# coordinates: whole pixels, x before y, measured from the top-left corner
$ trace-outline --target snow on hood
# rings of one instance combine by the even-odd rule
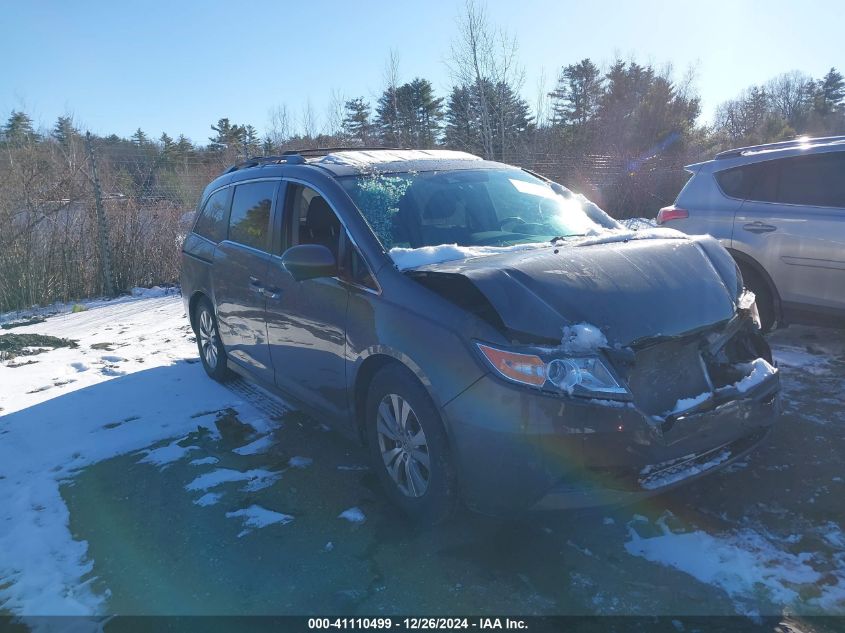
[[[407,248],[395,247],[389,250],[389,255],[400,270],[406,270],[426,265],[510,252],[529,250],[550,246],[548,242],[500,247],[492,246],[460,246],[456,244],[446,244],[435,246],[428,246],[417,248]]]
[[[608,347],[608,342],[605,336],[597,326],[587,323],[582,323],[563,327],[563,336],[561,342],[561,350],[568,353],[580,353],[594,351],[602,347]]]

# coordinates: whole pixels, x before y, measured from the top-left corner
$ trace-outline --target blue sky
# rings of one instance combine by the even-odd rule
[[[362,95],[374,101],[383,86],[385,64],[391,48],[399,54],[401,80],[424,75],[443,96],[451,85],[447,61],[463,0],[396,1],[310,1],[226,3],[173,0],[166,2],[70,2],[44,1],[8,3],[0,27],[0,114],[4,119],[12,109],[27,110],[39,125],[50,127],[58,115],[71,112],[79,124],[93,132],[129,135],[139,126],[152,136],[184,133],[198,143],[206,143],[210,124],[222,116],[265,130],[271,109],[284,102],[298,119],[308,99],[318,117],[323,118],[333,92],[349,97]],[[693,67],[706,119],[720,102],[736,95],[742,88],[795,68],[820,77],[833,65],[845,73],[845,45],[841,29],[845,21],[845,3],[838,0],[700,2],[644,0],[616,1],[488,0],[488,18],[517,37],[526,77],[522,95],[534,106],[542,73],[550,90],[561,66],[589,56],[603,66],[618,55],[661,66],[671,62],[678,76]]]

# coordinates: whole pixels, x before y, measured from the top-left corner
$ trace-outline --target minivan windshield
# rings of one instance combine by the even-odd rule
[[[460,170],[393,173],[371,173],[340,178],[342,184],[387,251],[393,248],[415,248],[453,244],[461,246],[507,246],[549,241],[554,238],[582,235],[601,229],[585,212],[577,196],[566,198],[554,192],[547,183],[523,171],[514,169]]]

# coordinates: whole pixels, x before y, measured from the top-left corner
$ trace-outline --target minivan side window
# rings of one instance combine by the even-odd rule
[[[780,202],[799,205],[834,207],[845,208],[845,152],[836,152],[783,159],[778,197]]]
[[[231,192],[229,188],[224,188],[212,194],[207,200],[194,226],[194,233],[216,243],[226,239],[229,211],[230,196]]]
[[[263,251],[268,250],[270,235],[270,217],[273,198],[279,182],[271,181],[264,181],[239,185],[235,187],[230,218],[228,239],[235,242]]]

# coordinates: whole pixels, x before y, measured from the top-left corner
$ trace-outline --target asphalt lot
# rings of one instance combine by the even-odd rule
[[[261,441],[267,451],[244,455],[234,451],[256,439],[252,428],[239,419],[237,408],[208,411],[196,401],[198,418],[215,421],[220,433],[199,430],[188,434],[177,445],[191,450],[162,464],[143,462],[136,452],[101,461],[78,472],[61,486],[73,538],[88,543],[90,589],[106,597],[107,612],[123,614],[379,614],[420,613],[713,615],[845,614],[845,503],[845,332],[794,326],[770,336],[782,372],[784,415],[764,446],[725,471],[635,507],[590,512],[541,514],[495,520],[465,512],[449,525],[427,530],[415,529],[386,504],[367,465],[365,452],[317,422],[237,383],[233,391],[279,422]],[[249,524],[249,507],[278,512],[264,528]],[[253,476],[220,483],[200,476],[223,469]],[[170,439],[148,449],[172,447]]]

